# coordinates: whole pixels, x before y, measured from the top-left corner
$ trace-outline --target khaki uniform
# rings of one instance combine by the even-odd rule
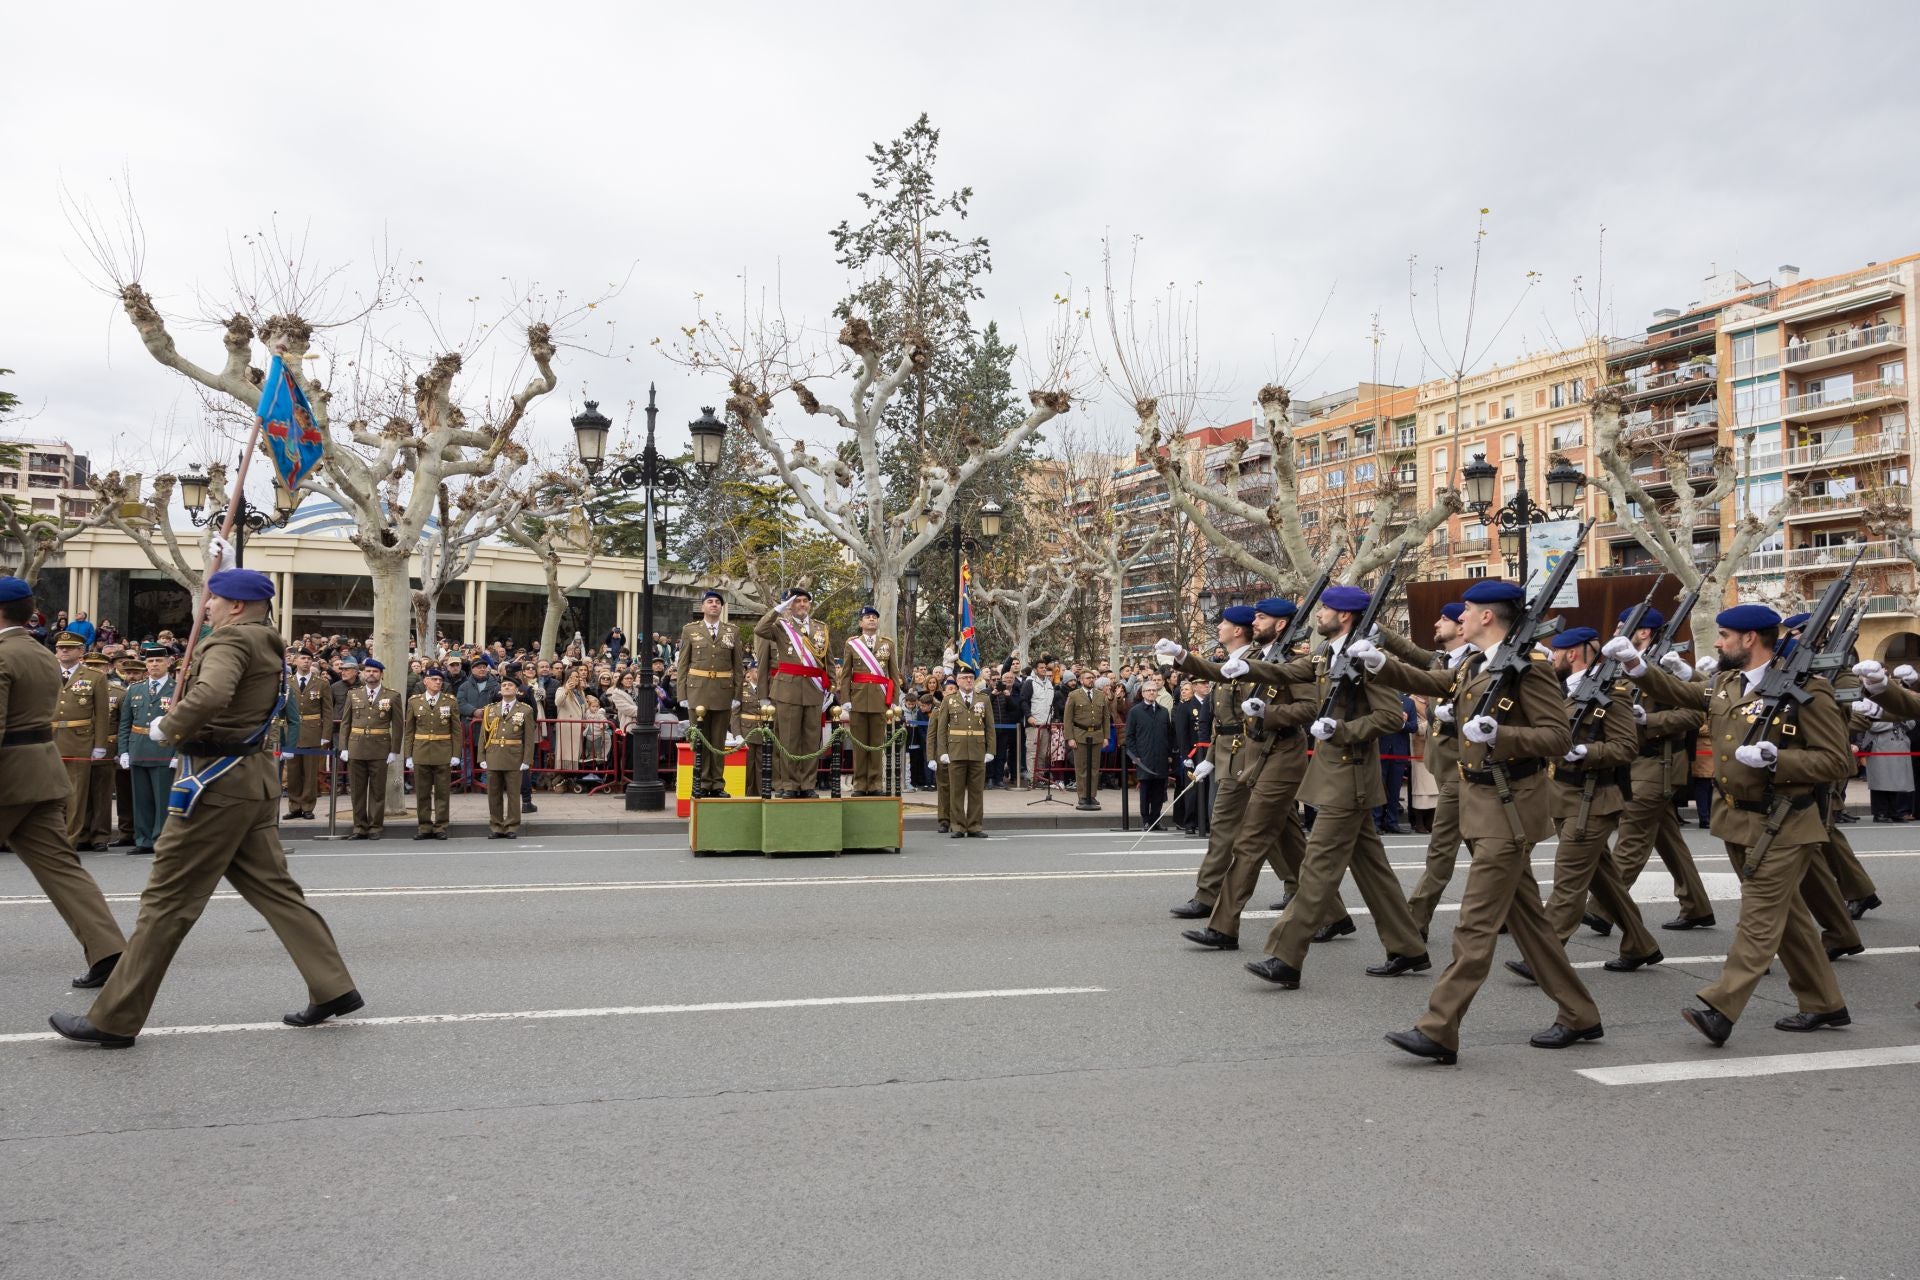
[[[1632,682],[1620,679],[1609,692],[1611,703],[1594,709],[1573,742],[1587,746],[1587,756],[1575,765],[1561,760],[1551,764],[1553,813],[1559,832],[1552,892],[1545,906],[1549,926],[1564,944],[1579,927],[1589,892],[1622,929],[1621,958],[1641,958],[1659,950],[1609,853],[1608,844],[1625,806],[1616,774],[1630,769],[1640,749],[1638,727],[1631,716]]]
[[[1774,770],[1751,769],[1733,758],[1750,730],[1749,710],[1755,703],[1743,671],[1720,671],[1706,684],[1687,683],[1651,666],[1636,680],[1657,697],[1706,712],[1714,754],[1716,799],[1710,830],[1726,843],[1729,859],[1741,874],[1741,909],[1735,937],[1719,978],[1698,993],[1701,1000],[1731,1021],[1738,1021],[1759,980],[1777,954],[1802,1012],[1835,1012],[1845,1005],[1817,928],[1799,892],[1828,835],[1817,801],[1827,786],[1850,776],[1854,767],[1844,720],[1827,681],[1816,676],[1803,688],[1812,697],[1781,716],[1770,737],[1780,749]],[[1763,835],[1770,799],[1787,797],[1791,806],[1759,869],[1747,875],[1747,852]]]
[[[1432,713],[1438,699],[1429,699],[1423,743],[1423,760],[1436,785],[1437,792],[1424,871],[1408,901],[1410,910],[1424,937],[1430,929],[1432,918],[1457,868],[1461,838],[1459,820],[1460,777],[1459,772],[1460,744],[1458,720],[1443,721]],[[1410,666],[1432,670],[1449,670],[1475,650],[1463,643],[1456,651],[1428,652],[1383,628],[1380,646]]]
[[[452,761],[460,755],[460,736],[463,725],[456,697],[444,691],[436,695],[416,694],[408,699],[402,754],[412,761],[418,828],[423,833],[443,833],[448,826]]]
[[[111,718],[108,682],[96,669],[81,663],[63,677],[53,721],[54,740],[69,779],[70,791],[67,800],[67,824],[69,841],[77,850],[106,846],[106,823],[97,833],[93,830],[92,785],[94,773],[92,752],[113,745],[112,729],[118,726]]]
[[[1661,701],[1649,689],[1634,687],[1634,699],[1646,715],[1646,724],[1638,726],[1638,744],[1631,770],[1632,797],[1625,802],[1612,858],[1619,879],[1630,889],[1656,851],[1673,878],[1681,919],[1702,920],[1715,914],[1692,855],[1684,841],[1672,803],[1674,793],[1691,785],[1691,763],[1698,733],[1705,716],[1698,710]],[[1603,919],[1612,920],[1604,903],[1595,902],[1586,909]]]
[[[1110,726],[1111,712],[1107,696],[1099,690],[1076,686],[1068,695],[1063,715],[1063,723],[1072,748],[1079,805],[1097,805],[1099,757],[1107,739]]]
[[[722,620],[711,631],[704,618],[687,623],[681,634],[674,671],[674,686],[688,711],[690,721],[712,746],[710,750],[699,750],[694,783],[694,795],[724,794],[725,743],[730,732],[735,708],[742,699],[747,644],[738,624]]]
[[[130,757],[131,767],[126,771],[133,780],[136,847],[152,850],[167,818],[168,792],[174,778],[174,756],[172,744],[154,743],[148,729],[154,719],[163,717],[178,691],[177,678],[171,674],[157,684],[144,680],[130,687],[122,704],[118,746],[119,752]]]
[[[332,740],[331,681],[310,670],[304,688],[298,675],[289,676],[288,696],[290,705],[298,711],[300,729],[295,744],[299,749],[317,751]],[[314,817],[323,755],[294,754],[287,759],[284,766],[289,816]]]
[[[1401,699],[1371,678],[1344,705],[1333,708],[1336,730],[1330,739],[1316,743],[1298,797],[1317,811],[1302,857],[1295,896],[1270,933],[1265,951],[1297,971],[1302,967],[1314,933],[1328,921],[1340,918],[1338,895],[1342,878],[1351,870],[1388,956],[1423,957],[1426,944],[1408,909],[1404,891],[1389,862],[1371,813],[1386,798],[1379,757],[1378,738],[1399,730],[1406,723]],[[1332,648],[1329,644],[1308,657],[1277,664],[1251,660],[1249,674],[1267,683],[1312,686],[1313,720],[1329,694]]]
[[[124,938],[96,882],[77,857],[69,833],[68,799],[72,783],[50,730],[62,695],[62,677],[55,659],[21,627],[0,629],[0,841],[20,858],[83,948],[89,966],[124,950]]]
[[[740,734],[745,741],[745,793],[749,796],[762,796],[763,754],[772,751],[771,746],[763,743],[763,736],[770,736],[773,713],[772,705],[762,701],[756,686],[744,687],[741,710],[738,714]]]
[[[880,748],[891,728],[890,709],[898,703],[900,695],[900,677],[896,644],[891,638],[877,634],[869,640],[864,634],[847,638],[835,697],[846,709],[846,726],[853,741],[853,795],[877,795],[885,793],[884,753]],[[876,673],[856,650],[854,640],[859,640],[867,649],[880,670]]]
[[[537,714],[530,704],[517,700],[510,707],[502,701],[482,707],[478,739],[480,760],[486,771],[490,830],[497,833],[516,832],[521,820],[520,776],[524,766],[532,764],[537,727]]]
[[[767,663],[761,666],[762,699],[774,704],[773,734],[785,752],[808,758],[793,761],[777,750],[774,765],[776,796],[811,796],[816,789],[824,712],[833,678],[825,668],[830,647],[827,625],[810,618],[803,623],[789,619],[776,610],[770,610],[756,623],[754,635],[766,643]],[[783,620],[800,636],[801,647],[797,652]],[[805,672],[818,672],[817,678]]]
[[[404,729],[404,697],[382,685],[373,693],[362,683],[351,690],[345,702],[339,729],[342,751],[348,762],[348,784],[354,835],[378,836],[384,828],[386,791],[389,765],[388,756],[399,753]]]
[[[307,902],[289,872],[277,832],[280,784],[270,752],[254,749],[206,787],[190,815],[171,814],[160,834],[150,879],[142,895],[138,919],[126,950],[89,1012],[89,1020],[103,1031],[132,1037],[142,1029],[170,961],[223,877],[265,919],[304,977],[312,1003],[325,1003],[355,988],[326,922]],[[169,741],[181,752],[183,770],[203,769],[218,755],[205,749],[241,743],[268,722],[279,694],[285,650],[276,626],[265,621],[217,627],[198,642],[184,690],[165,717]]]
[[[991,744],[992,716],[991,697],[976,689],[970,702],[957,691],[947,694],[935,709],[930,720],[928,754],[938,763],[937,775],[947,798],[947,810],[952,831],[961,833],[978,832],[981,828],[984,791],[984,758]]]
[[[1581,1031],[1599,1024],[1599,1013],[1548,923],[1530,863],[1532,847],[1553,831],[1551,784],[1542,762],[1562,758],[1572,744],[1563,689],[1548,665],[1536,659],[1508,697],[1494,744],[1461,741],[1460,824],[1471,853],[1471,863],[1453,938],[1453,957],[1432,990],[1428,1012],[1417,1021],[1416,1028],[1449,1050],[1458,1050],[1460,1023],[1490,969],[1500,928],[1506,926],[1543,992],[1556,1002],[1558,1024]],[[1490,684],[1483,655],[1476,653],[1451,671],[1422,671],[1390,659],[1376,678],[1391,687],[1451,700],[1460,725],[1472,718]],[[1489,765],[1497,763],[1509,770],[1511,803],[1503,802]]]

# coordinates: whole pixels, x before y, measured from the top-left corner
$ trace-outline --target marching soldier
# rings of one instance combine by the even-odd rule
[[[518,701],[518,680],[511,675],[500,678],[499,701],[486,705],[479,714],[479,746],[481,766],[485,770],[489,810],[490,839],[515,839],[521,819],[520,777],[530,769],[533,758],[537,716],[534,707]]]
[[[132,781],[135,846],[131,854],[152,856],[167,816],[168,791],[174,779],[174,754],[171,746],[151,740],[150,725],[169,711],[177,689],[171,673],[173,658],[170,648],[157,644],[146,644],[143,648],[147,678],[129,688],[123,703],[118,733],[119,765]]]
[[[84,642],[71,632],[62,632],[55,641],[55,654],[61,673],[62,685],[53,723],[54,741],[65,766],[71,788],[66,802],[69,843],[78,851],[96,851],[106,849],[104,829],[96,841],[91,831],[93,761],[105,758],[111,740],[107,683],[93,668],[83,665]]]
[[[353,829],[350,840],[378,839],[383,830],[389,766],[398,763],[404,724],[404,705],[382,685],[384,665],[371,656],[361,664],[360,684],[350,691],[344,703],[339,730],[348,763],[348,784],[352,813]]]
[[[456,698],[444,692],[445,671],[438,666],[426,668],[422,675],[423,692],[411,696],[408,701],[403,742],[404,766],[413,773],[418,827],[414,840],[445,839],[449,816],[451,772],[460,762],[458,738],[462,725]]]
[[[1097,810],[1102,808],[1097,797],[1100,756],[1109,733],[1111,712],[1107,697],[1094,687],[1096,672],[1084,663],[1078,674],[1077,687],[1069,693],[1062,719],[1072,747],[1078,799],[1075,807],[1079,810]]]
[[[1504,692],[1493,714],[1475,714],[1496,678],[1488,669],[1524,611],[1524,593],[1514,584],[1490,578],[1473,584],[1463,593],[1462,635],[1479,650],[1451,671],[1422,670],[1396,662],[1369,641],[1357,641],[1352,652],[1386,687],[1447,699],[1462,731],[1460,823],[1472,857],[1453,938],[1453,958],[1433,988],[1428,1010],[1411,1030],[1387,1034],[1387,1041],[1406,1052],[1448,1064],[1457,1060],[1460,1026],[1467,1009],[1489,972],[1501,927],[1509,930],[1537,984],[1557,1005],[1556,1023],[1529,1039],[1534,1047],[1556,1049],[1603,1036],[1599,1013],[1547,921],[1530,863],[1532,848],[1553,830],[1544,760],[1565,758],[1573,746],[1563,688],[1546,664],[1530,657],[1522,677]]]
[[[824,711],[831,701],[832,679],[825,666],[830,639],[826,625],[810,621],[811,593],[803,587],[790,588],[785,598],[756,623],[755,636],[766,643],[769,665],[763,667],[764,700],[774,704],[773,729],[777,745],[774,766],[777,798],[815,798],[819,755],[823,740]]]
[[[125,940],[96,882],[76,855],[69,833],[68,799],[72,772],[63,767],[52,726],[63,690],[59,665],[25,628],[37,609],[30,585],[16,577],[0,577],[0,841],[21,859],[83,949],[89,971],[71,982],[75,988],[94,988],[103,984],[124,950]]]
[[[1407,904],[1424,937],[1428,935],[1433,915],[1456,870],[1460,845],[1459,804],[1461,782],[1458,769],[1460,755],[1459,730],[1450,710],[1445,716],[1436,714],[1436,706],[1428,706],[1422,757],[1435,782],[1437,792],[1424,871]],[[1443,605],[1433,633],[1437,648],[1429,653],[1383,629],[1379,644],[1398,659],[1417,669],[1454,670],[1474,648],[1461,637],[1460,622],[1465,606],[1457,601]]]
[[[1823,860],[1834,880],[1833,890],[1839,894],[1849,919],[1857,922],[1869,911],[1882,905],[1875,884],[1858,857],[1845,833],[1838,829],[1848,779],[1834,784],[1825,807],[1830,837],[1823,849]],[[1865,949],[1855,929],[1850,931],[1835,920],[1830,895],[1826,892],[1825,877],[1820,877],[1817,885],[1803,886],[1803,892],[1823,930],[1823,941],[1831,953],[1840,948],[1853,955]],[[1810,614],[1800,613],[1783,619],[1783,652],[1788,643],[1797,643]],[[1858,685],[1859,681],[1850,671],[1841,671],[1832,680],[1837,692]],[[1850,720],[1850,728],[1865,729],[1868,722],[1863,718],[1856,722]]]
[[[1286,989],[1297,989],[1310,942],[1331,935],[1325,922],[1339,919],[1339,887],[1350,866],[1388,956],[1382,964],[1367,967],[1368,975],[1389,977],[1430,968],[1426,944],[1411,916],[1400,882],[1391,867],[1371,814],[1385,797],[1378,740],[1405,724],[1401,698],[1370,679],[1349,693],[1346,705],[1333,708],[1341,717],[1315,716],[1308,729],[1317,742],[1298,795],[1317,812],[1298,871],[1298,889],[1266,940],[1267,959],[1245,965],[1249,972]],[[1357,586],[1335,585],[1322,592],[1315,629],[1326,643],[1311,657],[1275,664],[1233,658],[1222,664],[1221,675],[1236,678],[1243,674],[1276,686],[1313,685],[1315,702],[1324,707],[1331,691],[1331,668],[1341,649],[1353,641],[1350,631],[1372,603],[1370,594]]]
[[[168,966],[221,879],[225,878],[274,930],[306,982],[311,1003],[282,1021],[306,1028],[364,1007],[325,921],[308,903],[290,874],[277,832],[280,785],[269,754],[262,751],[286,685],[282,641],[267,612],[274,589],[268,576],[242,568],[211,574],[206,583],[210,631],[197,645],[183,693],[148,730],[152,741],[177,744],[185,774],[171,789],[171,817],[162,830],[133,936],[87,1016],[55,1012],[49,1022],[62,1037],[108,1048],[129,1048],[144,1025]]]
[[[858,634],[847,638],[837,693],[851,738],[854,769],[853,796],[875,796],[884,794],[884,753],[881,748],[888,735],[897,702],[899,680],[896,647],[892,639],[879,635],[880,611],[869,604],[861,609]]]
[[[692,790],[693,797],[727,798],[724,783],[726,744],[733,716],[741,708],[746,646],[736,624],[726,621],[722,593],[709,589],[702,598],[702,618],[688,623],[681,634],[674,674],[674,686],[694,725],[710,746],[698,750],[698,762]]]
[[[1781,617],[1766,606],[1747,604],[1725,610],[1716,616],[1718,669],[1708,684],[1692,684],[1645,662],[1631,640],[1616,636],[1602,652],[1621,661],[1626,674],[1668,704],[1705,711],[1715,758],[1715,784],[1721,799],[1713,807],[1712,828],[1741,877],[1741,908],[1734,939],[1719,978],[1698,993],[1702,1008],[1683,1010],[1683,1018],[1713,1044],[1724,1044],[1775,955],[1782,961],[1801,1010],[1776,1021],[1776,1029],[1804,1032],[1851,1022],[1815,922],[1800,895],[1801,884],[1827,833],[1817,807],[1818,792],[1854,770],[1844,719],[1825,678],[1811,677],[1801,691],[1810,695],[1806,702],[1790,701],[1763,741],[1747,744],[1756,687],[1775,658]],[[1748,868],[1749,851],[1764,838],[1774,801],[1785,800],[1787,811],[1758,865]]]
[[[134,686],[145,681],[146,673],[144,662],[136,653],[128,652],[118,660],[115,669],[116,682],[120,695],[114,704],[116,709],[113,724],[115,745],[109,756],[116,762],[114,803],[116,838],[111,842],[113,847],[126,847],[130,855],[140,850],[136,836],[131,771],[119,762],[118,733],[127,692]]]
[[[995,757],[988,748],[992,722],[991,699],[975,692],[975,674],[971,666],[961,663],[955,670],[956,691],[947,693],[935,710],[929,728],[927,754],[930,768],[935,768],[946,798],[951,838],[986,838],[981,827],[984,790],[984,765]]]
[[[310,655],[303,651],[294,653],[293,676],[289,689],[289,701],[299,715],[299,731],[295,744],[298,750],[285,761],[285,782],[288,801],[288,819],[314,819],[322,754],[332,737],[330,681],[316,670]]]

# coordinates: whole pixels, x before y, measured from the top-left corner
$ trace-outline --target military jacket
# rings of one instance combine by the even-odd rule
[[[208,761],[190,751],[192,744],[229,744],[247,741],[272,718],[284,671],[284,644],[274,624],[264,621],[239,623],[212,629],[197,643],[184,690],[164,717],[168,740],[183,757],[183,767],[190,770]],[[238,764],[208,785],[204,795],[250,800],[276,799],[282,794],[278,771],[270,752],[258,752],[241,757]]]
[[[437,695],[417,694],[408,699],[402,752],[403,757],[412,759],[416,765],[449,765],[452,759],[461,755],[461,736],[463,724],[456,697],[444,690]]]
[[[1299,791],[1299,799],[1306,804],[1346,811],[1375,808],[1386,801],[1378,742],[1381,737],[1402,730],[1406,718],[1400,698],[1376,679],[1365,679],[1347,705],[1334,708],[1335,731],[1330,739],[1313,743],[1311,758]],[[1316,718],[1329,693],[1333,648],[1325,643],[1308,656],[1278,663],[1248,657],[1249,676],[1271,686],[1305,685],[1313,690],[1309,723]]]
[[[1767,737],[1780,751],[1773,770],[1751,768],[1733,758],[1738,747],[1744,745],[1757,713],[1757,698],[1748,690],[1744,671],[1720,671],[1704,684],[1684,682],[1659,667],[1649,666],[1636,680],[1645,689],[1672,704],[1704,711],[1714,756],[1715,787],[1720,799],[1712,807],[1711,834],[1731,844],[1750,846],[1760,841],[1766,822],[1766,806],[1774,797],[1785,796],[1798,807],[1791,807],[1775,840],[1782,846],[1823,843],[1828,839],[1826,822],[1813,798],[1828,784],[1850,777],[1856,765],[1848,741],[1845,719],[1833,697],[1833,686],[1820,676],[1809,679],[1803,691],[1812,696],[1776,720]]]
[[[1307,736],[1300,727],[1315,718],[1317,704],[1297,691],[1290,682],[1259,680],[1248,674],[1230,682],[1222,677],[1218,666],[1190,653],[1176,665],[1183,672],[1212,681],[1211,703],[1215,748],[1209,757],[1216,767],[1243,781],[1251,780],[1274,754],[1283,757],[1278,765],[1299,780],[1308,766]],[[1246,698],[1258,696],[1268,704],[1259,724],[1249,724],[1240,708]],[[1277,665],[1281,657],[1272,645],[1258,652],[1250,648],[1244,657],[1260,657]]]
[[[958,691],[947,694],[935,708],[929,724],[929,752],[936,761],[942,754],[950,756],[952,762],[982,762],[989,746],[992,723],[991,697],[976,690],[970,705]]]
[[[357,685],[349,693],[344,706],[340,729],[344,758],[351,760],[384,760],[388,755],[399,751],[404,727],[404,702],[402,696],[383,684],[372,697],[366,685]]]
[[[297,745],[302,748],[318,748],[332,739],[331,726],[332,707],[330,693],[331,681],[315,672],[310,671],[303,689],[298,675],[289,675],[288,701],[297,710],[299,727]]]
[[[56,659],[25,630],[16,626],[0,630],[0,735],[34,735],[49,731],[63,694],[61,673]],[[0,804],[21,805],[66,798],[72,790],[55,741],[6,745],[0,736]]]
[[[689,709],[703,707],[710,711],[728,710],[734,701],[741,699],[747,652],[747,640],[738,624],[723,619],[717,625],[717,635],[710,633],[703,617],[690,622],[682,630],[674,672],[674,685],[679,697]]]
[[[770,610],[755,624],[754,635],[765,644],[765,659],[760,665],[762,698],[778,705],[806,705],[818,708],[826,705],[833,678],[827,667],[830,644],[829,631],[825,623],[810,618],[803,622],[787,618],[776,610]],[[780,671],[781,666],[802,667],[820,670],[819,682],[807,675]],[[784,620],[800,635],[802,648],[797,652]]]
[[[1690,706],[1678,706],[1660,697],[1648,687],[1634,683],[1634,701],[1646,714],[1646,724],[1637,726],[1638,746],[1631,770],[1632,782],[1636,789],[1644,787],[1648,793],[1669,796],[1681,788],[1690,786],[1691,766],[1699,731],[1705,720],[1704,711]],[[1704,679],[1696,676],[1693,682],[1704,685]]]
[[[537,728],[537,716],[532,705],[517,699],[511,706],[501,701],[486,705],[481,712],[479,735],[481,762],[490,771],[518,771],[523,764],[532,764]]]
[[[160,683],[142,680],[129,687],[123,700],[119,719],[117,752],[129,756],[134,766],[163,766],[171,764],[175,753],[173,743],[154,743],[147,731],[154,719],[162,716],[169,710],[178,691],[177,677],[170,674]]]
[[[837,700],[862,713],[878,713],[887,711],[889,687],[896,703],[901,693],[896,644],[891,638],[876,634],[870,642],[862,635],[849,636],[845,645],[836,696]],[[853,642],[857,639],[864,643],[881,670],[877,673],[891,682],[890,687],[865,678],[875,674],[856,650]],[[854,678],[856,674],[863,676],[858,681]]]
[[[53,720],[54,740],[62,759],[83,761],[90,760],[93,748],[112,746],[113,739],[108,682],[100,673],[82,663],[62,680]]]
[[[1069,740],[1081,744],[1105,744],[1110,726],[1111,709],[1106,695],[1097,689],[1076,687],[1068,695],[1063,716]]]
[[[1638,752],[1639,732],[1631,714],[1633,683],[1621,677],[1607,691],[1611,700],[1607,705],[1594,708],[1571,743],[1588,747],[1586,756],[1577,764],[1559,760],[1551,764],[1553,816],[1557,819],[1579,818],[1584,800],[1587,817],[1613,816],[1624,808],[1625,798],[1618,784],[1619,770],[1630,768]],[[1573,707],[1569,701],[1569,724]]]

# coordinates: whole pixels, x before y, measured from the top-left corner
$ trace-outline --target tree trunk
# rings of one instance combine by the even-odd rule
[[[567,602],[566,594],[560,586],[557,556],[547,560],[546,576],[547,606],[543,620],[539,653],[543,656],[551,658],[557,655],[558,634]]]
[[[875,572],[873,587],[873,604],[881,613],[879,629],[881,634],[894,637],[897,644],[901,640],[897,629],[899,618],[899,567],[890,559],[882,559],[880,570]]]
[[[1111,567],[1109,616],[1108,659],[1113,669],[1117,672],[1123,661],[1122,620],[1124,600],[1125,566],[1117,563]]]
[[[409,555],[404,552],[383,551],[378,554],[367,552],[365,556],[370,572],[373,597],[372,647],[374,654],[386,667],[384,684],[399,699],[405,698],[408,670],[408,635],[412,616],[409,576]],[[404,810],[402,769],[389,769],[386,806],[397,813]]]

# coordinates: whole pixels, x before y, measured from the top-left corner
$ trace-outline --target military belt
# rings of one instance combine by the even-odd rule
[[[688,676],[693,677],[721,680],[731,680],[733,672],[725,671],[694,669],[689,669]]]
[[[52,723],[52,729],[69,729],[90,727],[93,722],[90,718],[65,721],[57,721]]]
[[[1642,746],[1638,752],[1639,758],[1660,758],[1668,751],[1691,751],[1693,744],[1693,735],[1686,735],[1654,740]]]
[[[363,734],[391,734],[391,726],[359,727],[357,726],[352,729],[352,733]]]
[[[953,729],[945,730],[946,736],[953,737],[983,737],[985,730]]]
[[[1576,786],[1584,786],[1591,776],[1600,785],[1614,785],[1611,768],[1596,772],[1588,769],[1574,768],[1563,764],[1554,766],[1552,775],[1557,781]],[[1517,770],[1510,770],[1509,776],[1519,776]]]
[[[1508,778],[1512,780],[1528,777],[1539,772],[1542,767],[1542,762],[1536,759],[1532,760],[1505,763],[1504,767]],[[1470,769],[1463,762],[1459,767],[1460,775],[1463,780],[1479,784],[1490,785],[1496,782],[1492,769]]]
[[[429,735],[427,734],[416,734],[413,739],[417,742],[428,742],[451,741],[451,735],[447,734]]]
[[[50,743],[53,739],[52,729],[29,729],[6,732],[0,735],[0,747],[7,747]]]
[[[1739,811],[1752,813],[1767,814],[1771,812],[1771,803],[1767,801],[1749,801],[1737,799],[1716,783],[1716,788],[1723,802]],[[1807,808],[1816,802],[1816,795],[1810,794],[1789,798],[1788,803],[1789,811],[1799,811]]]
[[[148,726],[134,725],[130,727],[130,731],[135,734],[146,736],[150,735],[150,730]]]
[[[1215,734],[1238,734],[1243,732],[1244,728],[1243,723],[1215,724],[1214,729]]]

